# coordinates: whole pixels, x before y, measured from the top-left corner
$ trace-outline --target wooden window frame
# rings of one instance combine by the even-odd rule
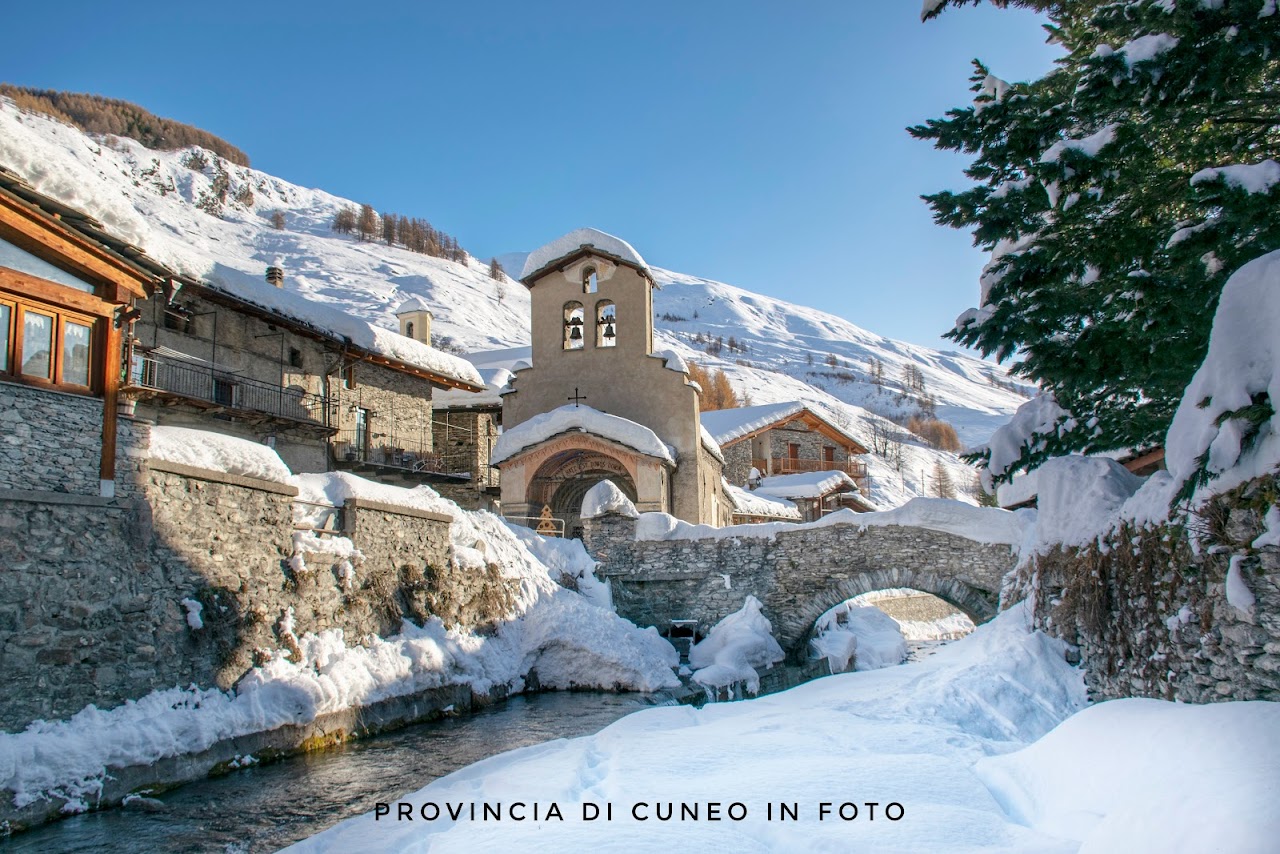
[[[105,320],[98,316],[69,310],[63,307],[25,298],[0,291],[0,303],[10,308],[7,360],[7,366],[0,371],[0,381],[88,396],[100,396],[102,392],[100,378],[102,373],[101,366],[105,348]],[[53,331],[50,356],[51,378],[32,376],[21,373],[24,343],[25,315],[29,312],[53,318]],[[68,322],[88,327],[90,344],[89,381],[87,385],[65,382],[64,377],[64,355],[65,329]]]

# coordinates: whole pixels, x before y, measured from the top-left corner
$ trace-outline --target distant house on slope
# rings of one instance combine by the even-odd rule
[[[725,476],[731,483],[750,487],[760,478],[817,472],[842,472],[867,496],[870,486],[866,463],[858,457],[869,452],[857,439],[798,401],[787,402],[702,412],[701,423],[719,445],[725,458]]]

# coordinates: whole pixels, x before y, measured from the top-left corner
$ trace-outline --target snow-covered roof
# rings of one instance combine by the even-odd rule
[[[424,300],[417,296],[413,296],[403,302],[395,311],[396,316],[408,313],[424,311],[430,313],[430,308]]]
[[[857,439],[810,408],[800,401],[785,401],[776,403],[703,412],[700,417],[702,424],[721,446],[726,445],[805,412],[822,422],[832,431],[853,444],[861,446]]]
[[[441,351],[391,330],[381,328],[336,308],[310,300],[297,293],[270,285],[259,279],[217,263],[214,272],[198,284],[204,287],[227,294],[283,317],[297,321],[319,332],[346,339],[357,348],[451,380],[480,388],[485,385],[473,365],[461,358]]]
[[[526,280],[555,262],[575,253],[584,247],[589,246],[604,254],[642,270],[652,278],[652,274],[647,264],[635,249],[626,241],[593,228],[579,228],[531,252],[526,259],[520,278]]]
[[[595,518],[612,513],[635,519],[640,517],[637,509],[616,484],[608,480],[602,480],[585,493],[581,510],[581,518],[586,519]]]
[[[799,521],[802,517],[800,511],[793,502],[783,499],[777,499],[755,493],[725,482],[724,487],[734,505],[734,513],[743,515],[769,517],[775,519],[793,519]]]
[[[482,392],[472,392],[452,389],[434,392],[431,401],[434,410],[470,408],[481,406],[491,406],[496,408],[501,406],[501,393],[507,386],[513,374],[505,368],[498,367],[494,368],[476,368],[486,387]]]
[[[723,454],[719,445],[706,428],[700,425],[700,439],[703,446],[712,456],[723,465],[725,461]]]
[[[601,412],[590,407],[567,405],[533,417],[503,432],[495,443],[490,462],[496,465],[527,449],[558,435],[575,430],[610,440],[675,466],[676,451],[660,440],[651,429],[630,420]]]
[[[797,401],[785,402],[702,412],[700,417],[702,425],[707,429],[719,444],[723,445],[761,429],[771,424],[799,413],[805,409],[805,405]]]
[[[763,479],[762,485],[754,492],[768,497],[789,499],[806,498],[818,498],[836,491],[857,492],[857,485],[849,475],[839,471],[820,471],[768,477]]]

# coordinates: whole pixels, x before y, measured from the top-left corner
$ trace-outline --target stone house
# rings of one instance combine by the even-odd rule
[[[0,425],[0,496],[16,500],[33,500],[39,496],[73,496],[82,501],[107,500],[136,489],[137,460],[130,453],[129,426],[119,420],[122,336],[135,316],[130,304],[158,283],[166,270],[135,247],[108,235],[99,221],[33,190],[19,175],[0,167]]]
[[[842,472],[854,481],[864,496],[870,493],[870,483],[866,463],[860,457],[869,450],[847,432],[798,401],[785,402],[704,412],[700,415],[702,425],[718,443],[725,458],[725,476],[732,484],[750,487],[760,478],[816,472]]]
[[[733,507],[723,489],[721,453],[700,428],[698,391],[678,356],[654,351],[652,272],[634,248],[622,240],[592,229],[579,229],[529,254],[521,279],[531,294],[532,365],[520,366],[502,393],[503,435],[495,446],[493,462],[501,471],[502,512],[511,519],[538,519],[546,508],[570,534],[580,527],[581,502],[589,488],[608,478],[641,510],[666,512],[691,523],[728,525]]]
[[[466,470],[450,471],[450,461],[435,448],[431,398],[434,390],[480,391],[484,384],[468,362],[430,348],[430,313],[419,303],[408,301],[399,313],[401,334],[383,330],[283,290],[284,270],[273,264],[262,281],[223,270],[204,282],[171,275],[149,298],[142,300],[130,344],[124,393],[135,403],[138,415],[156,423],[213,430],[272,445],[295,473],[350,469],[366,476],[401,484],[430,483],[446,488],[468,484]]]

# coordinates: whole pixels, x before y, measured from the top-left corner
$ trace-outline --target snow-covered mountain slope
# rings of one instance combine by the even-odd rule
[[[22,112],[0,97],[0,164],[18,172],[39,190],[98,217],[110,231],[133,242],[181,273],[225,283],[261,278],[271,263],[284,267],[286,290],[388,329],[397,329],[393,310],[409,296],[421,297],[433,310],[435,345],[457,352],[512,350],[510,362],[529,345],[529,296],[519,282],[489,278],[487,264],[474,259],[463,264],[334,233],[330,226],[338,210],[354,202],[203,154],[204,168],[191,169],[193,150],[154,152],[129,139],[94,137],[46,117]],[[929,396],[936,402],[937,415],[954,425],[964,445],[984,441],[1026,398],[1012,390],[1003,369],[975,359],[883,338],[833,315],[702,278],[654,268],[661,289],[654,300],[659,339],[655,346],[723,370],[735,388],[756,404],[801,399],[860,437],[884,432],[904,443],[900,460],[873,459],[874,504],[891,507],[917,494],[936,494],[939,468],[963,494],[973,482],[973,472],[952,454],[936,451],[880,414],[904,420]],[[500,258],[506,270],[519,271],[525,256],[519,253]],[[883,384],[870,382],[872,359],[882,364]],[[501,365],[506,354],[488,354],[473,361]],[[918,371],[914,389],[905,388],[904,371]],[[283,212],[285,228],[273,228],[272,214]]]

